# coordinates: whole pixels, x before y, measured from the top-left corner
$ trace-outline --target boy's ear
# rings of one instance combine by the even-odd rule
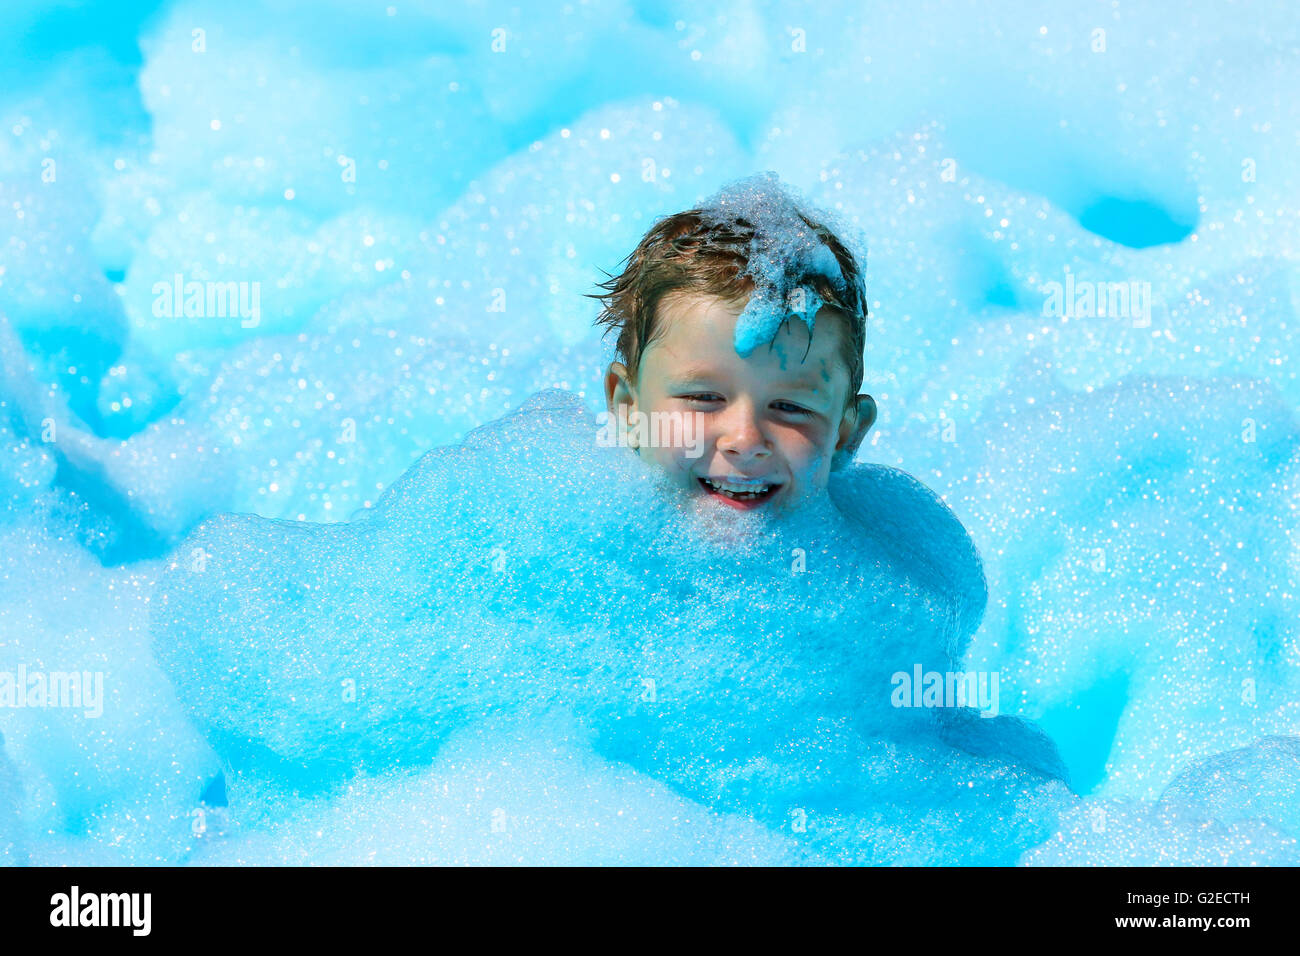
[[[616,414],[619,405],[634,405],[635,401],[630,374],[625,366],[619,362],[614,362],[609,365],[605,378],[605,389],[607,409],[612,414]]]
[[[852,462],[861,443],[876,419],[878,410],[875,401],[870,395],[864,393],[857,396],[855,412],[846,416],[841,428],[841,438],[833,458],[832,470],[844,467]]]

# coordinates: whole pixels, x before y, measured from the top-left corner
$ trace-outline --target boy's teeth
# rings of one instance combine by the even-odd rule
[[[704,478],[704,482],[713,490],[725,493],[731,496],[747,498],[752,497],[760,497],[768,492],[773,486],[769,484],[738,484],[714,479]]]

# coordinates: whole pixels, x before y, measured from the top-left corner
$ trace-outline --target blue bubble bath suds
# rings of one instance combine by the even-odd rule
[[[808,7],[797,51],[785,15],[746,2],[661,17],[632,4],[517,5],[505,19],[490,5],[168,0],[141,8],[94,0],[0,8],[0,494],[0,864],[799,863],[1296,865],[1300,723],[1300,287],[1297,21],[1291,4],[1189,1],[1176,24],[1156,6],[1125,5],[1107,13],[1104,53],[1095,50],[1095,11],[929,1]],[[585,297],[660,217],[698,207],[712,225],[749,224],[751,294],[734,340],[743,356],[854,288],[806,217],[830,226],[866,272],[864,384],[881,413],[853,461],[832,473],[827,497],[799,516],[694,508],[626,449],[601,447],[595,420],[611,350]]]

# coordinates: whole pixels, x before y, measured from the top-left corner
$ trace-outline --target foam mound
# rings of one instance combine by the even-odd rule
[[[891,701],[893,673],[953,670],[986,599],[977,556],[950,512],[913,480],[887,469],[852,470],[836,487],[840,499],[873,498],[846,523],[835,505],[794,520],[716,509],[700,517],[684,511],[656,475],[624,450],[598,447],[595,421],[575,396],[555,390],[534,396],[520,411],[420,460],[371,510],[342,525],[316,525],[228,515],[206,522],[183,544],[160,584],[153,622],[155,654],[208,739],[234,771],[297,790],[323,790],[360,773],[382,773],[435,760],[449,736],[484,720],[527,717],[564,703],[604,756],[666,779],[711,807],[782,816],[789,801],[808,803],[806,792],[838,792],[866,770],[901,785],[897,751],[870,757],[871,741],[943,755],[937,766],[980,767],[989,787],[1003,786],[1002,775],[1047,779],[1052,759],[975,735],[958,722],[942,729],[932,712],[896,708]],[[898,524],[862,524],[880,506],[889,507]],[[882,783],[872,799],[894,804]],[[907,750],[913,776],[924,761]]]

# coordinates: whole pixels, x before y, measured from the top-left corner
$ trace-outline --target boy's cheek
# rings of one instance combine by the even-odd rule
[[[687,468],[691,466],[702,458],[708,446],[708,442],[703,428],[684,431],[683,444],[680,453],[687,463]]]
[[[654,460],[680,484],[684,486],[690,484],[692,480],[692,470],[698,458],[689,458],[682,449],[668,449],[660,448],[654,450]]]
[[[829,479],[831,459],[829,456],[816,456],[807,463],[805,468],[800,470],[800,482],[807,490],[822,491],[826,489],[829,483]]]

